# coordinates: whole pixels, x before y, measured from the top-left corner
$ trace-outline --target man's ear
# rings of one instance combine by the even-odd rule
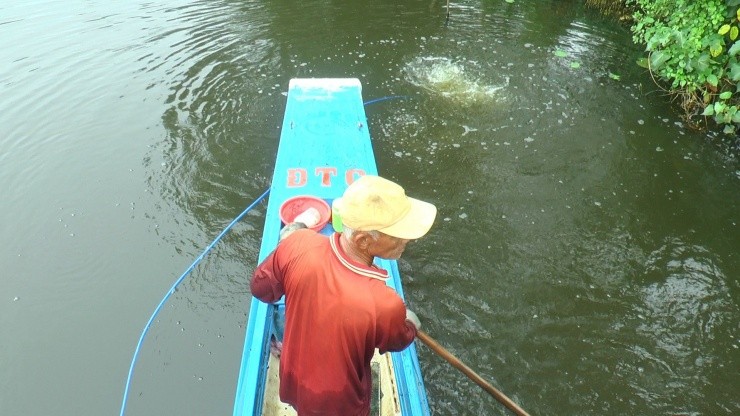
[[[374,240],[371,235],[367,232],[363,231],[355,231],[352,236],[355,245],[362,250],[367,250],[368,247]]]

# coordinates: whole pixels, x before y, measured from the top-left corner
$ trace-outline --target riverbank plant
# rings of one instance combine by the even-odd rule
[[[626,0],[585,0],[586,6],[597,9],[603,14],[613,16],[622,21],[630,19],[630,15],[629,10],[626,5]]]
[[[655,79],[659,79],[669,92],[679,99],[687,120],[695,126],[712,119],[728,133],[734,133],[740,123],[740,0],[626,0],[627,6],[634,8],[632,30],[634,42],[646,45],[647,57],[640,63],[647,68]]]

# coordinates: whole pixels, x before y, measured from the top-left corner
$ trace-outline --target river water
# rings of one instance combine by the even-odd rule
[[[432,337],[533,415],[712,415],[740,413],[737,378],[740,374],[740,166],[729,141],[686,128],[669,99],[634,62],[640,54],[626,29],[582,8],[579,1],[454,1],[445,25],[446,2],[381,0],[296,2],[251,0],[80,1],[34,0],[0,4],[0,243],[0,415],[106,415],[118,413],[131,358],[145,323],[170,286],[224,227],[267,188],[272,171],[288,82],[292,77],[358,77],[366,100],[389,97],[366,107],[380,173],[403,184],[411,195],[436,203],[440,218],[428,236],[410,246],[400,263],[408,302]],[[131,386],[127,415],[231,414],[249,301],[247,278],[256,261],[265,209],[260,204],[199,264],[167,302],[143,342]],[[507,415],[503,407],[427,348],[418,347],[433,415]]]

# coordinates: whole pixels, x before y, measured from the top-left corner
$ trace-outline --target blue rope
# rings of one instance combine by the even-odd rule
[[[128,374],[120,414],[120,416],[124,415],[127,400],[131,381],[135,364],[137,360],[140,349],[144,339],[153,321],[165,303],[174,292],[177,287],[194,268],[227,232],[240,220],[256,205],[266,197],[271,192],[269,188],[251,204],[229,224],[225,228],[196,259],[175,282],[164,297],[157,306],[143,330],[135,350]]]
[[[398,99],[407,99],[411,97],[405,96],[385,96],[387,97],[383,97],[375,99],[370,100],[363,103],[364,106],[378,102],[384,101],[387,100],[400,98]]]
[[[194,268],[226,233],[252,209],[257,204],[269,194],[270,190],[269,188],[251,204],[240,214],[216,237],[175,282],[155,309],[144,328],[137,344],[128,373],[120,414],[120,416],[124,416],[127,401],[134,368],[144,339],[152,323],[165,303],[174,292],[177,287]],[[406,99],[411,97],[405,96],[387,96],[363,102],[364,106],[375,103],[392,99]]]

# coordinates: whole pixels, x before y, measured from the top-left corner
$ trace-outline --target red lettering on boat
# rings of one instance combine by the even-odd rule
[[[306,169],[302,168],[289,168],[287,178],[287,187],[290,188],[302,187],[306,185],[307,181],[307,173]]]
[[[308,172],[306,168],[287,168],[287,188],[298,188],[306,186],[308,181]],[[322,187],[332,187],[332,178],[338,176],[338,169],[335,167],[325,166],[323,167],[316,167],[314,171],[316,177],[320,179]],[[366,175],[365,169],[357,168],[349,168],[344,173],[344,179],[346,184],[349,185],[359,178]]]
[[[363,169],[355,168],[351,168],[353,169],[348,169],[345,173],[345,180],[347,184],[347,185],[351,185],[356,179],[358,179],[366,174],[366,173]]]
[[[315,174],[321,177],[321,185],[325,187],[331,187],[331,176],[337,176],[337,167],[317,167],[315,170]]]

